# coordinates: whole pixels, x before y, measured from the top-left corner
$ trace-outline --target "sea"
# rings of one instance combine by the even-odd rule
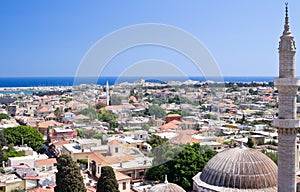
[[[0,77],[0,85],[1,89],[0,94],[18,94],[20,91],[14,91],[7,89],[3,88],[9,88],[28,87],[32,88],[33,87],[38,87],[61,86],[71,86],[79,84],[89,84],[91,83],[101,85],[105,85],[107,81],[109,85],[114,85],[115,83],[128,82],[133,82],[142,79],[142,77],[122,77],[122,78],[110,76],[111,77],[96,77],[98,78],[90,77],[83,77],[79,78],[71,77]],[[270,82],[274,80],[274,77],[266,76],[249,76],[245,77],[239,76],[226,76],[222,78],[224,82]],[[209,79],[202,76],[198,77],[193,76],[188,78],[190,80],[203,82]],[[188,79],[182,79],[182,77],[167,77],[162,80],[165,81],[183,81]],[[158,81],[157,78],[144,79],[149,82],[162,82],[161,76]],[[23,92],[26,94],[30,94],[34,91],[24,89]]]

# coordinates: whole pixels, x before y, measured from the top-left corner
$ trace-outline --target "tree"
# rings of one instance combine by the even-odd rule
[[[18,157],[25,156],[25,151],[17,151],[14,149],[14,145],[13,144],[9,144],[7,148],[2,149],[0,152],[0,162],[5,161],[7,161],[9,157]]]
[[[119,192],[118,188],[118,184],[116,179],[115,174],[112,168],[113,167],[107,166],[103,166],[101,169],[101,175],[97,183],[97,192]]]
[[[97,102],[95,106],[96,110],[98,110],[106,106],[106,103],[102,102],[98,102],[98,104]]]
[[[179,95],[175,95],[173,98],[169,98],[168,101],[168,103],[174,103],[179,105],[180,103],[181,105],[181,101]]]
[[[4,135],[3,130],[0,130],[0,149],[4,146],[6,146],[7,145],[7,141]]]
[[[268,156],[271,160],[272,159],[275,164],[278,165],[278,152],[277,151],[271,152],[273,151],[268,151],[265,149],[264,148],[261,152]]]
[[[247,142],[247,146],[250,148],[253,148],[254,144],[251,138],[249,137]]]
[[[181,186],[187,191],[192,190],[192,178],[199,172],[203,169],[206,164],[216,153],[206,146],[201,146],[197,143],[192,145],[188,144],[180,146],[176,148],[168,146],[164,144],[154,149],[153,154],[154,152],[153,166],[157,166],[151,168],[146,171],[146,179],[153,180],[158,180],[163,181],[163,177],[166,173],[168,176],[168,180]],[[158,163],[161,162],[161,164]]]
[[[26,192],[25,189],[22,189],[19,187],[16,189],[11,190],[11,192]]]
[[[152,137],[146,142],[151,145],[152,149],[153,148],[161,145],[165,142],[169,140],[167,138],[163,138],[159,136],[155,135],[150,136]]]
[[[155,115],[156,118],[164,118],[166,114],[164,109],[156,105],[151,105],[149,108],[149,114],[152,115],[150,116]]]
[[[10,116],[6,114],[2,113],[0,113],[0,121],[3,119],[10,119]]]
[[[81,176],[79,167],[77,166],[76,162],[73,161],[70,156],[63,154],[57,160],[57,168],[58,172],[56,174],[56,185],[54,189],[55,192],[86,192],[86,191],[82,176]]]
[[[94,108],[88,107],[90,108],[86,108],[81,111],[80,110],[80,114],[84,115],[88,117],[89,117],[90,120],[94,120],[97,119],[97,114]]]
[[[118,125],[116,117],[108,111],[104,109],[100,109],[102,110],[99,110],[98,115],[98,119],[101,121],[109,123],[111,129],[112,128],[116,128]]]
[[[29,126],[16,126],[18,127],[13,127],[7,128],[3,130],[3,134],[6,139],[8,144],[20,145],[25,144],[26,144],[34,150],[36,151],[42,148],[43,144],[43,136],[38,130],[33,128]]]
[[[60,118],[63,113],[63,112],[62,108],[57,107],[54,111],[55,116],[58,118]]]
[[[87,130],[85,129],[76,129],[77,132],[77,136],[80,138],[87,138]]]

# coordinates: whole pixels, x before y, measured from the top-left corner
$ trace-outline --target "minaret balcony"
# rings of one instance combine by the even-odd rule
[[[300,120],[296,119],[274,119],[273,124],[274,127],[279,128],[299,128],[300,126]]]
[[[275,78],[274,80],[274,84],[277,88],[278,85],[279,87],[282,86],[299,87],[300,87],[300,79],[293,77],[290,77],[286,78]]]

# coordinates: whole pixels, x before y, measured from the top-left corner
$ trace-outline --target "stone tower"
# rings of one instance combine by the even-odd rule
[[[297,92],[300,82],[295,76],[295,55],[296,51],[294,39],[290,30],[289,24],[288,9],[286,2],[286,10],[284,30],[279,43],[279,77],[275,78],[274,83],[278,90],[279,105],[278,118],[274,120],[274,125],[278,131],[278,192],[296,192],[296,140],[297,130],[300,126],[300,122],[297,118],[297,113],[296,100]]]

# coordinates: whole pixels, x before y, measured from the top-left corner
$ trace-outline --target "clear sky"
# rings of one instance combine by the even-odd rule
[[[284,20],[284,0],[193,0],[189,1],[163,0],[121,0],[117,1],[111,0],[107,1],[95,0],[45,0],[41,1],[35,0],[18,1],[14,0],[1,0],[0,5],[0,77],[43,76],[74,76],[83,58],[94,44],[99,40],[117,30],[128,26],[146,23],[153,23],[164,24],[180,28],[198,38],[212,54],[220,68],[221,72],[224,76],[278,76],[278,42],[283,30]],[[187,62],[171,50],[167,50],[161,47],[145,45],[128,50],[112,59],[105,70],[105,75],[119,75],[123,70],[118,71],[120,63],[126,67],[139,62],[143,64],[143,60],[161,60],[168,63],[174,63],[182,69],[189,66],[177,64],[175,60],[183,63]],[[296,46],[300,44],[300,0],[289,0],[289,12],[291,29],[296,41]],[[300,50],[296,53],[297,75],[300,76]]]

